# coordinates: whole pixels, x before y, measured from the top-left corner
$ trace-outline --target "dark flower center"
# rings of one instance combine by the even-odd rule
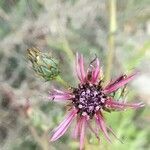
[[[94,115],[96,111],[97,112],[100,109],[105,105],[105,100],[106,102],[107,97],[102,91],[102,87],[99,85],[92,84],[86,83],[87,84],[82,84],[81,86],[80,83],[77,89],[76,87],[73,91],[75,97],[72,100],[73,105],[78,109],[78,113],[81,115],[85,116],[88,115],[91,119]]]

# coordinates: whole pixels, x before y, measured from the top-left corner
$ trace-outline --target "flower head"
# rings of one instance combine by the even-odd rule
[[[74,138],[79,138],[80,140],[80,150],[82,150],[84,146],[84,138],[86,127],[90,127],[88,128],[95,134],[99,141],[98,130],[94,128],[93,128],[91,124],[91,120],[94,120],[97,125],[97,126],[103,133],[108,141],[112,141],[111,140],[108,133],[109,130],[115,137],[115,135],[112,129],[105,124],[105,120],[103,115],[103,111],[121,110],[125,110],[127,108],[138,108],[143,106],[143,103],[134,103],[130,104],[122,102],[116,101],[115,102],[114,98],[111,93],[113,93],[120,88],[125,85],[135,77],[136,73],[129,75],[130,76],[124,75],[122,76],[113,81],[111,81],[108,85],[104,86],[102,84],[102,71],[100,68],[100,63],[98,59],[97,58],[93,60],[90,64],[88,69],[85,72],[83,56],[78,54],[76,56],[76,70],[78,78],[80,82],[76,88],[71,88],[70,90],[66,91],[62,91],[55,89],[51,92],[50,93],[49,98],[54,100],[70,102],[71,109],[67,116],[66,116],[64,120],[53,132],[54,132],[50,140],[54,141],[60,138],[67,130],[74,119],[76,118],[76,125],[73,134]]]

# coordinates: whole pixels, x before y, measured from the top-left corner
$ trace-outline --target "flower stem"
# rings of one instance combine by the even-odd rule
[[[116,4],[117,0],[109,0],[109,4],[108,2],[109,8],[109,16],[110,14],[109,21],[109,28],[108,43],[108,47],[109,49],[106,61],[107,61],[106,64],[105,82],[106,84],[110,79],[111,73],[113,61],[115,48],[115,35],[114,35],[116,31],[117,27],[116,12]]]
[[[68,83],[65,81],[59,76],[57,76],[56,79],[56,81],[60,83],[66,87],[69,87]]]

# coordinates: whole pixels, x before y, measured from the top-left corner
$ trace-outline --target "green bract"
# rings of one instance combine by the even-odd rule
[[[44,53],[40,52],[40,50],[36,48],[29,48],[31,49],[27,49],[28,57],[29,59],[32,63],[33,68],[36,73],[40,76],[44,78],[46,81],[53,80],[58,76],[60,72],[58,66],[58,61],[51,56],[50,54],[46,53]]]

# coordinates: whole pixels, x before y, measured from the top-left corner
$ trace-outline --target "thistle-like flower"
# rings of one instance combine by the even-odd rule
[[[78,78],[80,82],[76,88],[72,88],[66,91],[59,91],[61,90],[54,89],[50,92],[49,99],[55,100],[62,101],[70,102],[69,106],[71,107],[69,113],[56,129],[54,129],[53,134],[50,140],[51,141],[55,141],[61,137],[67,130],[71,124],[74,119],[76,118],[76,123],[73,134],[73,137],[77,139],[78,137],[80,140],[80,150],[82,150],[84,146],[85,131],[87,126],[94,134],[95,134],[98,140],[99,140],[98,130],[92,127],[91,120],[94,120],[97,125],[97,126],[103,133],[108,141],[111,141],[108,131],[112,133],[115,137],[115,135],[113,131],[110,127],[105,124],[105,120],[103,115],[103,111],[121,110],[125,110],[126,108],[130,108],[134,109],[138,108],[143,107],[143,103],[132,103],[132,104],[116,101],[112,95],[114,92],[125,85],[135,77],[136,73],[132,74],[128,76],[124,75],[111,82],[107,85],[106,86],[102,86],[102,71],[100,68],[100,64],[98,59],[97,58],[93,61],[91,63],[89,67],[85,73],[83,56],[78,54],[76,56],[76,71]]]
[[[38,75],[42,77],[47,81],[55,79],[57,76],[58,78],[58,76],[60,72],[58,66],[58,61],[51,56],[50,54],[46,53],[42,53],[39,49],[35,48],[29,48],[31,49],[27,49],[27,54],[29,59],[32,63],[32,66],[34,70]]]

